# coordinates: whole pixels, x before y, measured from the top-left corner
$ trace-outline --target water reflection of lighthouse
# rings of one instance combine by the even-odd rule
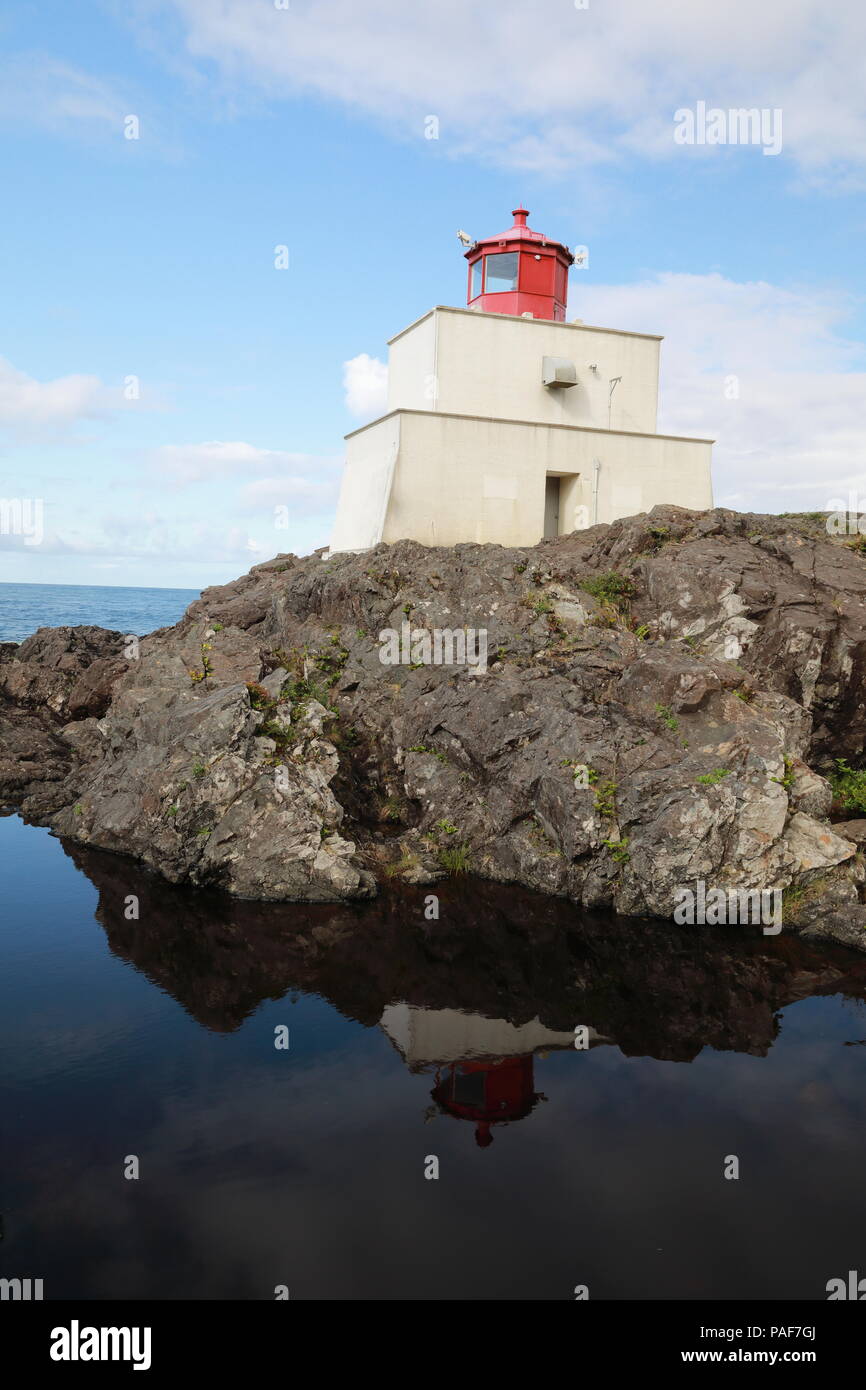
[[[551,1050],[574,1049],[575,1034],[547,1029],[537,1018],[518,1027],[503,1019],[493,1019],[449,1009],[433,1010],[402,1003],[387,1006],[379,1023],[413,1073],[434,1072],[436,1081],[430,1095],[435,1103],[428,1115],[443,1114],[474,1123],[476,1143],[487,1148],[493,1141],[492,1126],[522,1120],[547,1096],[535,1090],[534,1067],[536,1054]],[[589,1028],[589,1047],[607,1040]]]
[[[500,1059],[492,1062],[477,1062],[466,1060],[450,1063],[443,1076],[437,1068],[436,1084],[431,1093],[438,1107],[444,1112],[461,1119],[474,1121],[476,1143],[483,1148],[493,1143],[492,1124],[523,1119],[545,1095],[534,1091],[534,1053],[524,1055]]]

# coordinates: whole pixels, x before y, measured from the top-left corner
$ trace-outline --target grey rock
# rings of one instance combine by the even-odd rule
[[[834,832],[841,837],[858,845],[866,844],[866,819],[856,819],[848,821],[834,823],[833,828]]]
[[[0,763],[2,793],[79,843],[133,854],[172,880],[215,883],[239,897],[336,900],[369,894],[385,873],[419,884],[461,869],[624,914],[670,917],[678,890],[695,882],[747,891],[775,886],[809,902],[808,921],[788,916],[793,929],[828,935],[863,948],[857,838],[829,825],[833,758],[860,757],[866,735],[866,564],[860,555],[794,520],[666,508],[519,550],[470,544],[439,550],[404,541],[359,555],[278,557],[231,584],[206,590],[178,624],[141,640],[139,660],[124,661],[118,635],[91,628],[46,630],[0,658],[1,717],[12,731],[10,757]],[[489,665],[486,674],[468,664],[382,664],[378,633],[406,622],[415,630],[484,631]],[[291,679],[292,701],[279,697]]]

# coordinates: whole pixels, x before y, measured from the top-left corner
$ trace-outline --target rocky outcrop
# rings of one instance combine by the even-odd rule
[[[270,683],[276,701],[271,712],[267,688],[252,689],[263,667],[257,643],[238,628],[216,630],[200,620],[142,642],[137,659],[116,683],[108,715],[67,723],[59,732],[76,756],[75,797],[52,817],[52,826],[78,840],[136,856],[173,881],[214,882],[238,896],[316,901],[366,895],[373,891],[373,876],[353,861],[354,845],[339,834],[344,812],[329,786],[339,764],[335,748],[321,736],[323,709],[308,701],[297,705],[292,721],[288,703],[279,701],[280,677]],[[278,756],[284,730],[291,733],[293,757]]]
[[[127,668],[125,653],[130,647],[130,639],[123,634],[91,626],[40,629],[20,645],[5,643],[0,646],[0,692],[13,705],[42,709],[62,720],[71,720],[104,713],[109,703],[114,682]]]
[[[135,855],[172,880],[212,884],[241,897],[326,901],[368,895],[386,875],[421,883],[460,869],[624,914],[670,917],[678,891],[698,882],[726,891],[786,890],[786,922],[800,931],[866,947],[860,844],[832,826],[828,773],[836,756],[861,761],[866,723],[866,559],[798,520],[663,508],[521,550],[465,544],[446,551],[403,542],[355,556],[279,557],[232,584],[207,590],[176,626],[142,639],[136,656],[123,657],[120,636],[91,629],[56,629],[0,655],[0,681],[18,752],[0,767],[6,797],[78,842]],[[449,633],[443,652],[465,632],[485,634],[487,662],[436,664],[435,634]],[[399,661],[383,664],[381,631],[395,632]],[[52,775],[29,775],[48,748]]]

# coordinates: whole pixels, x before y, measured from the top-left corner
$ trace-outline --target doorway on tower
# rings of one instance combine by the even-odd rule
[[[546,538],[566,534],[580,527],[580,522],[578,518],[577,505],[580,499],[580,474],[547,473],[545,479],[544,520],[543,536]]]

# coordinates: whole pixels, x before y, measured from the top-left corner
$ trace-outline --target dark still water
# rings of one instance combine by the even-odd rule
[[[866,1160],[866,957],[735,928],[709,929],[581,916],[564,903],[470,880],[442,883],[440,921],[424,921],[424,889],[401,889],[360,907],[245,904],[174,889],[123,859],[74,848],[10,816],[0,821],[0,851],[6,868],[0,945],[0,1124],[2,1143],[0,1277],[43,1278],[46,1298],[273,1299],[276,1285],[287,1285],[292,1299],[572,1299],[575,1285],[587,1284],[592,1299],[766,1298],[826,1299],[826,1280],[866,1266],[863,1177]],[[592,1028],[590,1051],[574,1050],[575,1025]],[[740,1180],[723,1178],[726,1155],[739,1157]],[[126,920],[124,901],[138,895],[140,920]],[[275,1029],[289,1028],[289,1050],[275,1049]],[[123,1176],[133,1154],[141,1164],[138,1181]],[[439,1159],[438,1181],[423,1176],[431,1158]]]
[[[104,586],[0,583],[0,641],[21,641],[42,626],[96,625],[130,634],[143,635],[161,627],[171,625],[178,621],[189,604],[199,597],[198,590]]]

